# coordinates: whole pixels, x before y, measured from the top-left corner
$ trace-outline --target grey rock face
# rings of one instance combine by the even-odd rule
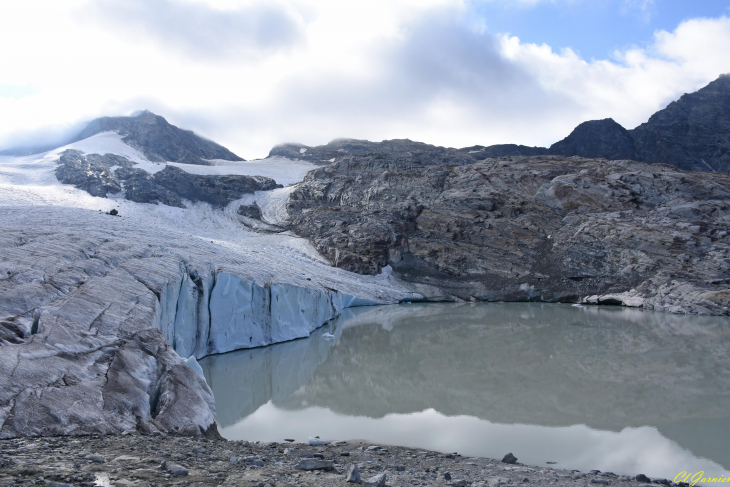
[[[68,150],[62,153],[59,160],[59,165],[56,171],[56,176],[60,183],[73,185],[79,189],[83,189],[93,196],[105,197],[110,193],[114,194],[121,191],[121,181],[114,173],[111,168],[115,166],[132,170],[134,164],[124,157],[111,154],[102,155],[92,154],[85,156],[75,150]]]
[[[721,75],[718,79],[696,92],[684,95],[678,100],[669,104],[666,108],[656,113],[645,123],[630,131],[636,143],[637,158],[643,161],[669,163],[686,170],[730,172],[730,75]]]
[[[61,154],[56,174],[59,181],[64,184],[71,184],[90,193],[94,196],[105,197],[110,193],[118,193],[123,190],[126,199],[142,203],[162,203],[169,206],[184,207],[183,200],[194,202],[205,202],[218,207],[222,207],[246,194],[282,187],[272,179],[260,176],[249,176],[229,175],[219,176],[190,174],[174,166],[168,166],[154,174],[135,168],[133,163],[124,157],[108,154],[103,156],[96,154],[84,155],[76,150],[67,150]]]
[[[587,158],[602,158],[614,160],[623,159],[636,159],[636,152],[633,139],[628,131],[609,117],[609,119],[588,121],[578,125],[568,137],[552,145],[549,150],[550,154],[569,156],[579,156]],[[665,161],[651,161],[655,162],[667,162]]]
[[[724,175],[680,171],[667,165],[545,156],[510,159],[490,159],[471,164],[414,163],[409,160],[366,156],[347,158],[309,173],[292,193],[287,207],[294,232],[309,239],[335,265],[362,274],[375,274],[389,264],[397,277],[413,284],[415,290],[431,299],[441,299],[613,303],[683,313],[728,314],[730,269],[726,261],[730,251],[728,211],[730,207],[730,179]]]

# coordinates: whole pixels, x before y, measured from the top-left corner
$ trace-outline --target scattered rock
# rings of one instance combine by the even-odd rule
[[[385,473],[380,474],[372,477],[367,480],[363,485],[366,487],[385,487],[386,483],[387,477]]]
[[[650,483],[651,483],[651,479],[647,476],[643,474],[638,474],[637,476],[636,474],[635,480],[639,482]]]
[[[348,468],[346,476],[346,481],[348,482],[360,484],[361,482],[361,478],[358,466],[354,464]]]

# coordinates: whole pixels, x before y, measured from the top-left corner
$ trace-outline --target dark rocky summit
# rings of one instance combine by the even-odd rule
[[[244,160],[227,149],[188,130],[183,130],[169,123],[162,117],[145,110],[136,116],[124,117],[104,117],[93,120],[74,140],[82,140],[98,133],[106,131],[115,131],[122,135],[125,143],[140,150],[150,161],[157,162],[167,161],[194,164],[209,164],[204,160],[217,159],[222,159],[234,161]]]
[[[1,151],[0,155],[24,155],[48,151],[92,136],[105,131],[113,131],[122,136],[125,143],[141,151],[149,161],[162,162],[168,161],[183,163],[207,165],[209,159],[221,159],[233,161],[243,161],[243,159],[213,141],[203,138],[188,130],[183,130],[169,123],[162,117],[145,110],[134,116],[122,117],[103,117],[93,120],[79,133],[73,137],[54,146],[31,148],[18,148]]]
[[[640,125],[630,132],[636,144],[636,158],[641,161],[670,163],[685,170],[730,172],[730,75],[726,74],[694,93],[684,95],[678,100],[669,104],[666,108],[652,115],[648,122]]]
[[[183,201],[205,202],[218,207],[223,207],[231,201],[240,198],[245,194],[268,190],[281,187],[273,179],[261,176],[223,175],[219,176],[190,174],[174,166],[168,166],[153,174],[134,167],[134,163],[123,157],[110,154],[103,155],[95,154],[86,155],[74,150],[66,150],[61,155],[56,173],[57,178],[61,183],[73,185],[88,192],[92,195],[102,197],[123,191],[126,199],[143,203],[152,203],[157,202],[176,207],[184,207]]]
[[[369,156],[350,156],[309,173],[290,196],[291,229],[310,240],[335,265],[357,273],[376,274],[389,264],[397,277],[413,284],[415,289],[429,299],[620,303],[652,309],[703,314],[729,314],[730,284],[730,222],[726,219],[730,205],[730,176],[681,171],[669,165],[546,156],[493,159],[467,164],[442,163],[446,160],[461,162],[444,151],[437,159]]]
[[[636,159],[636,152],[633,138],[628,131],[612,119],[588,121],[578,125],[568,137],[552,145],[548,152],[555,155],[572,156],[578,156],[586,158],[603,158],[612,160],[627,159]]]

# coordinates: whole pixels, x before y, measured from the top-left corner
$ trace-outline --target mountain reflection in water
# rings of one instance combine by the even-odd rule
[[[621,473],[672,477],[681,471],[699,470],[727,475],[730,464],[730,320],[723,318],[670,315],[613,307],[596,307],[523,303],[499,304],[416,304],[348,309],[343,316],[304,339],[266,347],[207,357],[200,362],[215,396],[220,432],[229,439],[277,440],[317,435],[334,439],[359,439],[497,458],[511,450],[522,462],[541,465],[554,460],[563,468],[612,470]],[[321,337],[327,331],[335,335],[334,340]]]

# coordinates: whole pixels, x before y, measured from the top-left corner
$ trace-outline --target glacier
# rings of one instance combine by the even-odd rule
[[[184,208],[131,202],[120,196],[102,199],[58,182],[53,173],[58,154],[67,149],[124,155],[142,168],[154,165],[112,133],[104,133],[41,155],[0,158],[0,332],[0,438],[28,435],[116,433],[132,430],[216,435],[215,405],[209,386],[187,363],[210,355],[302,338],[349,307],[392,303],[420,297],[388,274],[361,276],[331,266],[309,242],[285,232],[260,234],[243,225],[236,211],[239,205],[254,200],[273,225],[287,219],[285,204],[289,188],[247,195],[221,210],[204,203],[189,204]],[[279,159],[269,173],[303,174],[300,161],[292,161],[295,170],[285,171],[286,161]],[[256,173],[256,161],[247,161],[239,172]],[[195,171],[221,171],[221,166],[195,166]],[[107,214],[115,208],[120,216]]]

